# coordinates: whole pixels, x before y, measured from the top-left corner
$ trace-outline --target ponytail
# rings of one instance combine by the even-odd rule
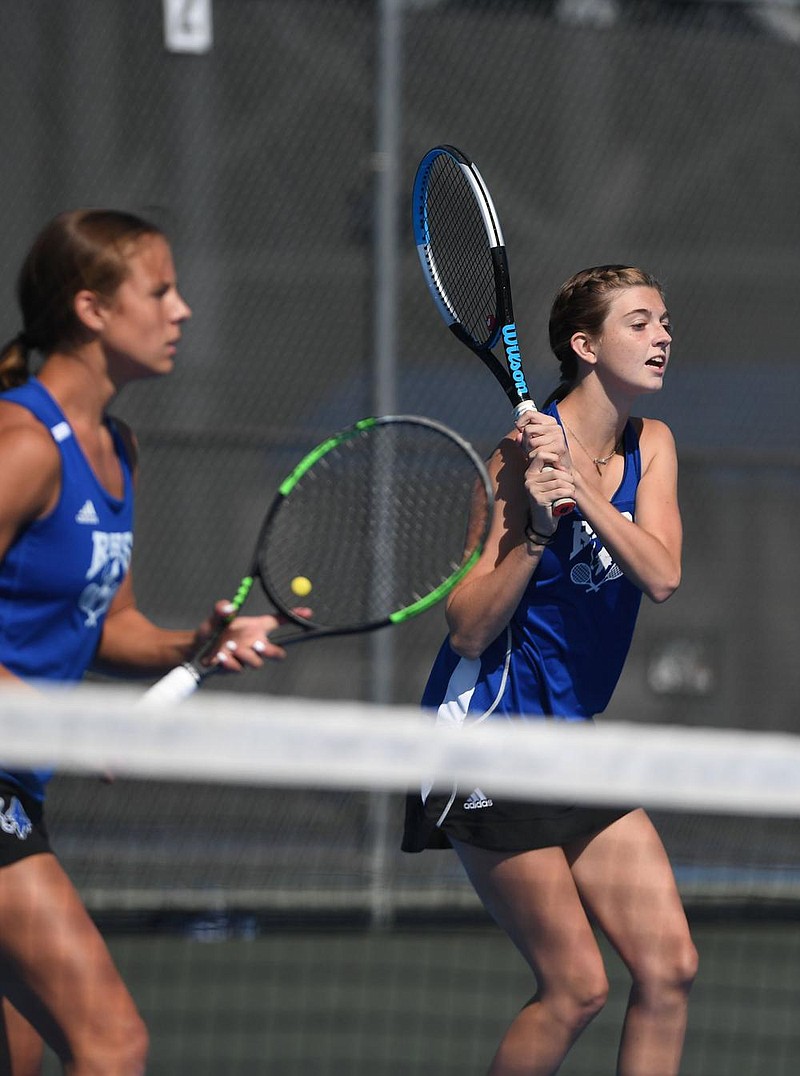
[[[541,405],[541,409],[545,409],[551,404],[561,402],[575,386],[575,380],[562,380]]]
[[[31,375],[29,360],[30,345],[23,331],[6,344],[0,351],[0,392],[23,385],[28,381]]]
[[[74,312],[73,299],[84,288],[106,297],[112,296],[129,273],[128,257],[132,248],[142,237],[163,234],[158,227],[134,215],[116,210],[80,209],[60,214],[49,222],[37,236],[23,263],[17,281],[17,299],[24,330],[0,350],[0,392],[27,383],[32,373],[29,358],[31,352],[36,351],[45,358],[59,348],[68,348],[82,341],[85,330]]]

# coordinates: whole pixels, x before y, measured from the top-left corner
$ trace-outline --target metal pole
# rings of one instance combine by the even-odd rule
[[[374,181],[374,244],[375,288],[373,334],[373,406],[375,414],[395,413],[397,404],[398,223],[397,219],[401,130],[401,48],[403,0],[377,0],[378,16],[376,83],[376,144],[373,161]],[[390,795],[381,791],[371,794],[369,818],[370,842],[370,904],[372,926],[383,927],[390,923],[393,913],[389,882]],[[391,701],[394,664],[393,635],[387,630],[371,636],[371,701],[386,705]]]
[[[396,374],[398,230],[397,222],[401,125],[401,41],[403,0],[379,0],[376,139],[373,166],[375,177],[375,313],[373,333],[374,377],[374,405],[376,414],[392,413],[396,405]]]

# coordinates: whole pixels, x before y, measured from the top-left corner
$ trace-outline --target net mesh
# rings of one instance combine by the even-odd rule
[[[800,1059],[797,1029],[800,890],[800,739],[792,736],[602,723],[591,729],[553,725],[474,727],[464,736],[437,729],[414,709],[201,693],[177,709],[142,711],[130,692],[93,686],[54,696],[44,712],[39,698],[5,693],[0,701],[4,761],[55,764],[59,772],[49,792],[49,826],[55,848],[101,928],[149,1026],[153,1040],[150,1073],[246,1072],[391,1074],[484,1072],[508,1020],[534,991],[534,979],[508,940],[487,919],[452,852],[400,853],[403,793],[436,772],[470,790],[477,782],[499,793],[574,802],[629,802],[646,804],[667,846],[700,953],[701,972],[693,991],[683,1072],[757,1076],[795,1073]],[[571,1053],[563,1071],[584,1076],[611,1071],[630,979],[615,954],[601,941],[611,981],[611,1000]],[[97,775],[114,772],[110,785]]]

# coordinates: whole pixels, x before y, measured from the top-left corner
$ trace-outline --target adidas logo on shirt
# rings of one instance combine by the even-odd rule
[[[82,524],[95,525],[99,523],[99,518],[94,505],[90,499],[87,499],[75,516],[75,522]]]
[[[477,787],[464,803],[463,806],[465,810],[474,810],[493,806],[493,801],[489,798]]]

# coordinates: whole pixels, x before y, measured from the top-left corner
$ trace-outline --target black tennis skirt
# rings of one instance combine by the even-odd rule
[[[43,808],[40,802],[29,796],[10,782],[0,780],[0,867],[6,866],[32,855],[52,852],[43,815]]]
[[[518,852],[568,844],[574,840],[592,836],[635,808],[628,807],[573,805],[511,799],[499,799],[478,789],[464,791],[451,789],[447,792],[432,791],[424,803],[419,792],[407,795],[402,850],[408,852],[420,852],[427,849],[445,849],[451,847],[450,837],[484,849],[505,852]]]

